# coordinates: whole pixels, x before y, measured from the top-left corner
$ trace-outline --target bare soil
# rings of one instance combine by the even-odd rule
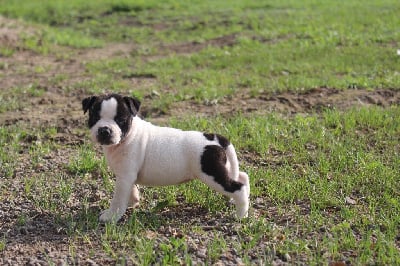
[[[328,109],[347,110],[351,108],[375,105],[385,107],[400,104],[400,91],[392,90],[375,90],[353,89],[340,90],[332,88],[316,88],[304,92],[262,93],[256,96],[252,96],[244,90],[235,95],[226,97],[212,103],[200,103],[197,101],[186,101],[178,103],[171,109],[171,115],[176,116],[183,113],[194,113],[212,116],[217,114],[224,115],[235,113],[241,113],[245,115],[249,115],[253,113],[259,114],[271,112],[279,112],[285,114],[320,112]]]
[[[56,218],[36,208],[30,199],[25,196],[23,180],[28,177],[43,174],[51,176],[54,171],[65,171],[65,165],[77,152],[78,146],[85,142],[85,118],[81,110],[81,101],[87,94],[82,90],[68,90],[68,86],[79,80],[89,79],[82,62],[130,53],[135,47],[130,44],[111,44],[99,49],[88,49],[76,51],[68,48],[60,48],[64,53],[76,52],[76,59],[65,59],[51,55],[42,55],[23,49],[20,45],[19,32],[35,33],[35,29],[27,27],[20,22],[0,17],[0,46],[10,47],[16,50],[12,56],[0,58],[3,65],[0,69],[2,100],[7,100],[7,92],[11,95],[16,87],[25,87],[30,84],[36,84],[45,91],[40,96],[33,96],[28,93],[18,93],[19,107],[0,113],[0,127],[7,127],[17,124],[27,130],[53,127],[57,128],[57,134],[52,141],[58,144],[58,148],[52,151],[41,165],[33,166],[28,152],[21,152],[14,175],[11,179],[0,176],[0,187],[10,195],[21,195],[12,199],[2,198],[0,202],[0,237],[6,240],[5,249],[0,252],[0,265],[26,264],[31,265],[45,265],[49,259],[54,261],[57,265],[72,264],[94,265],[99,264],[112,264],[117,262],[103,251],[99,237],[94,231],[91,246],[81,239],[73,239],[68,235],[67,228]],[[327,108],[335,108],[343,110],[353,107],[375,105],[386,107],[400,104],[400,91],[392,90],[339,90],[332,88],[318,88],[304,92],[262,93],[254,97],[246,90],[212,103],[201,103],[191,100],[174,103],[165,115],[145,106],[151,106],[151,100],[145,100],[143,113],[164,124],[171,117],[187,116],[191,114],[201,114],[205,116],[228,115],[239,112],[248,115],[257,113],[280,112],[286,114],[318,112]],[[206,231],[210,229],[210,234],[194,234],[187,236],[190,249],[194,251],[199,262],[203,261],[208,239],[212,239],[214,229],[230,238],[236,238],[235,223],[227,218],[211,216],[202,208],[182,206],[162,211],[155,219],[163,220],[168,225],[149,232],[149,238],[163,239],[172,235],[179,237],[179,225],[184,223],[200,226]],[[203,43],[186,43],[171,45],[161,45],[159,50],[165,53],[191,53],[199,51],[209,45],[221,46],[234,45],[235,36],[228,35]],[[92,211],[99,213],[98,203],[101,197],[109,197],[100,193],[102,190],[100,181],[98,187],[84,187],[75,197],[81,197],[87,193],[93,194]],[[253,215],[266,215],[273,220],[274,208],[262,199],[254,199]],[[255,165],[266,163],[256,155],[243,152],[240,159]],[[232,248],[221,263],[241,264]],[[68,79],[55,87],[49,80],[58,74],[68,74]],[[28,146],[36,137],[22,139],[22,144]],[[70,212],[80,216],[80,207],[78,203]],[[287,221],[281,215],[282,221],[275,221],[277,225],[284,225]],[[74,251],[75,256],[71,256],[71,242],[76,247]],[[25,223],[20,222],[21,217],[29,217]],[[277,260],[283,263],[283,258],[276,254]],[[87,254],[96,250],[95,254],[91,254],[91,260]],[[36,68],[46,69],[43,73]],[[260,249],[265,248],[260,244]]]

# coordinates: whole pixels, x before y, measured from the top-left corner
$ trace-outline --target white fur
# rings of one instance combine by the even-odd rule
[[[111,98],[107,100],[104,100],[101,105],[101,110],[100,115],[102,119],[106,119],[113,120],[117,113],[117,102],[115,98]]]
[[[155,126],[135,116],[132,121],[132,126],[122,142],[116,141],[114,145],[103,146],[104,153],[108,164],[116,176],[116,186],[110,208],[101,213],[100,220],[104,222],[119,220],[126,210],[129,204],[137,206],[139,201],[139,192],[136,185],[155,186],[176,185],[197,178],[215,190],[233,199],[237,209],[237,217],[242,218],[247,216],[248,211],[250,188],[247,174],[239,171],[238,162],[234,148],[231,143],[227,148],[227,168],[230,178],[243,184],[242,188],[232,193],[225,191],[221,185],[215,182],[214,178],[202,172],[200,160],[206,145],[219,145],[217,139],[211,141],[206,139],[202,132],[192,131],[184,131],[172,128]],[[117,108],[112,97],[111,99],[102,103],[101,118],[91,130],[93,137],[100,126],[107,126],[113,130],[113,134],[121,136],[121,131],[113,120]]]

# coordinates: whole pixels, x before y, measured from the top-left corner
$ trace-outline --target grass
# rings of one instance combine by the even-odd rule
[[[100,225],[98,219],[99,212],[108,207],[113,190],[114,178],[97,148],[91,145],[87,136],[69,128],[76,127],[83,132],[83,120],[49,123],[34,127],[23,121],[0,127],[1,201],[28,206],[29,210],[17,211],[8,229],[28,227],[47,220],[49,230],[36,237],[62,234],[68,241],[66,254],[75,257],[83,251],[87,257],[95,260],[102,256],[100,263],[177,265],[202,263],[270,264],[278,260],[315,265],[343,262],[356,265],[375,264],[400,265],[399,239],[400,217],[399,185],[400,111],[398,104],[390,107],[369,107],[340,110],[331,109],[315,113],[288,115],[272,112],[263,115],[247,113],[205,118],[192,114],[167,119],[164,124],[184,129],[194,129],[226,135],[234,143],[244,170],[250,175],[252,192],[250,218],[240,221],[231,218],[235,208],[224,198],[197,181],[176,187],[141,189],[141,208],[129,211],[121,223]],[[38,2],[9,0],[0,5],[0,14],[12,18],[20,18],[34,30],[21,30],[17,44],[0,45],[0,56],[6,60],[0,64],[0,77],[7,77],[9,72],[22,68],[13,58],[23,52],[54,59],[68,66],[74,57],[79,65],[75,72],[85,74],[83,79],[74,79],[74,71],[52,74],[46,83],[36,81],[35,77],[48,74],[50,67],[36,64],[21,71],[21,84],[0,91],[0,115],[17,114],[31,98],[46,98],[49,91],[71,96],[114,91],[137,96],[152,107],[168,113],[175,102],[191,100],[201,104],[233,99],[241,92],[254,98],[261,94],[281,91],[300,92],[322,87],[341,89],[399,89],[398,29],[400,5],[395,1],[345,1],[339,5],[334,1],[235,1],[154,1],[46,1]],[[124,43],[131,48],[128,53],[80,61],[80,55],[91,49],[100,52],[116,43]],[[0,235],[0,253],[13,246],[13,235]],[[69,138],[85,141],[69,145]],[[57,262],[49,255],[46,260],[50,264]],[[65,142],[58,140],[60,136],[68,136]],[[51,160],[63,156],[61,161]]]
[[[292,1],[272,1],[268,3],[234,1],[227,6],[219,2],[209,1],[193,5],[174,1],[167,1],[162,4],[157,2],[120,2],[104,1],[100,4],[96,1],[87,1],[84,5],[77,0],[67,4],[61,1],[53,1],[38,5],[34,2],[21,5],[19,1],[7,1],[0,9],[3,14],[49,25],[39,37],[32,37],[25,39],[25,46],[47,53],[50,48],[44,44],[37,46],[38,41],[75,47],[97,47],[111,41],[132,41],[147,48],[150,54],[158,54],[160,43],[170,43],[205,42],[216,37],[236,35],[236,44],[232,47],[210,47],[200,52],[185,56],[175,55],[149,62],[138,55],[130,60],[134,73],[147,73],[157,77],[160,87],[178,87],[183,90],[173,94],[173,101],[180,101],[182,94],[192,94],[193,97],[207,100],[214,99],[244,88],[250,89],[253,93],[259,91],[306,90],[311,88],[328,86],[338,88],[395,88],[399,81],[399,58],[396,54],[396,42],[399,38],[397,27],[399,20],[397,14],[400,7],[395,2],[387,1],[362,3],[355,1],[346,2],[339,6],[332,1],[316,4],[311,1],[299,3]],[[123,79],[124,73],[118,76],[111,73],[103,77],[98,77],[105,87],[109,86],[103,79],[112,78]]]
[[[244,161],[243,167],[251,175],[252,200],[259,203],[251,210],[263,213],[260,218],[252,217],[236,225],[238,239],[231,239],[217,232],[212,239],[207,239],[206,261],[215,262],[233,245],[245,263],[250,263],[255,254],[269,262],[272,250],[279,254],[287,254],[295,258],[306,256],[307,263],[314,264],[328,261],[341,261],[345,253],[349,255],[345,258],[352,263],[366,264],[370,263],[397,264],[400,257],[395,243],[398,231],[400,212],[398,174],[400,165],[398,160],[400,124],[397,118],[400,110],[397,106],[388,109],[374,108],[354,109],[344,113],[337,111],[327,111],[320,115],[300,115],[290,118],[277,115],[247,117],[238,115],[227,120],[221,118],[207,119],[189,118],[182,121],[172,121],[171,125],[183,128],[220,132],[230,137],[239,151],[247,151],[268,162],[274,162],[267,167]],[[173,221],[159,215],[166,209],[175,208],[174,204],[158,205],[169,198],[184,198],[177,206],[193,204],[195,208],[203,208],[215,214],[221,213],[228,217],[234,209],[225,207],[226,201],[198,182],[191,183],[177,187],[146,189],[141,209],[135,212],[122,224],[109,224],[101,231],[97,221],[98,213],[90,207],[95,191],[102,191],[109,196],[112,189],[109,173],[104,170],[105,164],[94,155],[90,147],[82,147],[69,164],[66,172],[53,176],[39,175],[32,179],[25,179],[24,195],[34,202],[35,206],[45,212],[53,215],[56,222],[67,230],[72,237],[92,237],[93,231],[100,235],[104,251],[112,257],[123,259],[124,254],[134,254],[129,260],[139,263],[159,263],[163,264],[188,263],[192,260],[187,241],[192,235],[193,225],[173,225],[181,235],[155,240],[156,232]],[[48,151],[31,147],[32,156],[36,155],[39,161]],[[99,208],[106,208],[108,199],[104,197],[101,201]],[[92,175],[104,177],[103,182],[94,182]],[[204,234],[201,224],[197,224],[199,235]],[[264,250],[257,250],[258,245],[266,245]],[[24,216],[20,220],[26,222],[30,218]],[[153,195],[158,195],[156,201],[152,201]],[[267,211],[273,209],[274,215]],[[285,217],[290,220],[282,222]],[[154,254],[155,245],[158,252]]]
[[[35,83],[30,83],[25,86],[17,87],[6,89],[0,92],[0,100],[3,102],[0,106],[0,114],[5,112],[19,109],[23,107],[23,102],[19,101],[19,97],[23,96],[34,97],[40,97],[45,93],[45,89],[40,86],[34,82]],[[40,68],[35,70],[36,73],[42,69]]]

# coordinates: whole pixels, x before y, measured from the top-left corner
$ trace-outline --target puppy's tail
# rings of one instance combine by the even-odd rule
[[[232,180],[238,181],[239,179],[239,165],[237,157],[236,152],[233,145],[231,144],[230,144],[226,147],[227,163],[227,168],[229,176]]]

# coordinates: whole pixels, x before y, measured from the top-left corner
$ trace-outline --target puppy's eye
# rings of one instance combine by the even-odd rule
[[[120,119],[116,119],[115,122],[118,124],[123,124],[125,122],[124,119],[118,118]]]

